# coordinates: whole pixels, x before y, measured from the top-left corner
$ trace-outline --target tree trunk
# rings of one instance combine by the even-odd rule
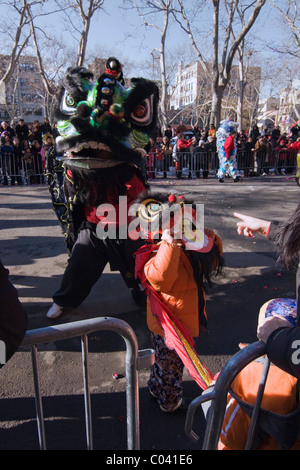
[[[166,77],[165,54],[165,43],[167,30],[168,26],[169,16],[169,2],[167,2],[164,18],[164,25],[161,38],[160,59],[161,81],[161,97],[160,101],[161,119],[161,127],[163,132],[166,130],[168,122],[167,121],[167,82]]]

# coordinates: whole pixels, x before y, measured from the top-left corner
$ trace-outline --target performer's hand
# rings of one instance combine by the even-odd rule
[[[242,220],[242,222],[237,222],[237,231],[240,236],[243,232],[246,237],[253,237],[254,232],[260,233],[267,236],[268,232],[271,222],[261,219],[256,218],[235,212],[234,216]]]
[[[264,322],[263,323],[258,325],[257,330],[257,335],[258,339],[266,343],[268,338],[272,332],[279,328],[284,327],[292,327],[289,321],[282,317],[283,316],[275,315],[274,313],[274,316],[266,318]]]

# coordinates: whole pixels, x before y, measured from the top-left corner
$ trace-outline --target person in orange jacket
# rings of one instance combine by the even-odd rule
[[[161,228],[159,241],[152,253],[150,259],[144,264],[143,271],[147,281],[158,294],[162,302],[161,306],[165,305],[170,314],[178,320],[193,338],[199,336],[201,326],[206,330],[207,324],[204,283],[205,277],[209,282],[209,272],[218,271],[222,264],[222,244],[220,238],[211,230],[205,229],[205,239],[209,246],[202,255],[198,252],[187,248],[185,242],[185,234],[177,231],[174,226],[169,229]],[[152,367],[148,384],[149,393],[156,399],[162,411],[169,412],[186,407],[187,402],[183,395],[182,381],[184,365],[176,350],[168,347],[166,343],[166,334],[150,296],[147,297],[147,324],[151,334],[155,355],[155,362]],[[150,234],[149,244],[154,243]],[[173,200],[177,198],[173,194]],[[149,213],[154,214],[152,209]]]

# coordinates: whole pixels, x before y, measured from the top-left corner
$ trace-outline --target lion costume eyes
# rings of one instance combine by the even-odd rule
[[[60,109],[62,113],[69,115],[71,115],[75,113],[76,111],[77,104],[72,96],[65,90],[63,97],[61,101]]]
[[[134,108],[130,115],[132,122],[140,126],[146,126],[150,124],[152,120],[153,116],[153,101],[154,97],[152,94],[150,97],[145,99]]]
[[[154,199],[148,199],[139,204],[137,214],[140,219],[148,222],[153,221],[153,219],[160,215],[164,207],[160,202]]]

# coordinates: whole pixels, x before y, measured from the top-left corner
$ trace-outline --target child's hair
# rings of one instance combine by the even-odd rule
[[[277,232],[275,236],[275,244],[278,248],[279,253],[279,257],[288,269],[293,269],[297,267],[299,262],[300,240],[300,202],[296,209],[290,218],[283,224],[279,224]]]

